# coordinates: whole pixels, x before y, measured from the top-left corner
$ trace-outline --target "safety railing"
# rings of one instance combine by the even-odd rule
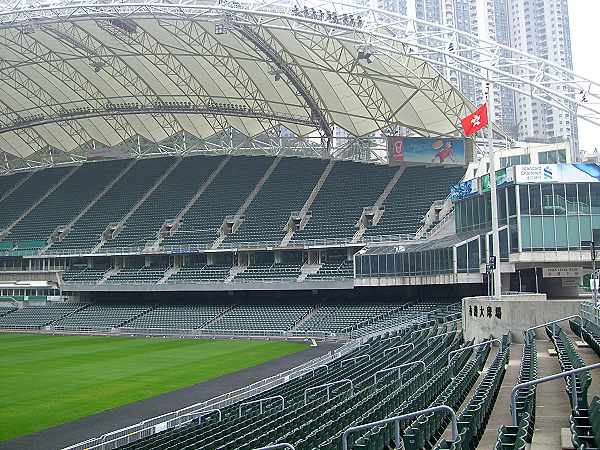
[[[344,367],[344,363],[351,362],[355,362],[360,359],[365,359],[365,358],[369,361],[371,361],[371,356],[367,354],[362,354],[364,355],[359,355],[355,357],[346,359],[340,361],[340,367]]]
[[[394,424],[394,439],[397,449],[401,444],[400,423],[401,421],[417,417],[426,414],[438,412],[447,412],[451,417],[451,435],[453,443],[458,437],[458,423],[455,411],[450,407],[446,405],[439,405],[433,407],[377,421],[349,428],[344,431],[342,435],[342,450],[348,450],[348,436],[352,433],[392,423]]]
[[[448,335],[457,333],[461,331],[461,330],[456,329],[458,330],[453,330],[448,332],[431,336],[427,339],[427,344],[430,345],[428,344],[432,341],[431,340],[442,337]]]
[[[274,400],[281,400],[282,410],[285,410],[285,401],[284,396],[278,395],[276,396],[268,397],[248,402],[244,402],[239,404],[238,411],[240,419],[242,416],[242,407],[251,405],[259,403],[259,413],[262,414],[263,412],[263,406],[264,402]]]
[[[382,373],[386,373],[392,371],[398,371],[398,379],[402,379],[401,369],[408,367],[411,367],[417,365],[421,365],[424,373],[426,370],[426,366],[424,360],[418,360],[407,363],[378,370],[373,376],[374,380],[374,383],[377,383],[377,376]]]
[[[352,380],[347,379],[340,380],[320,385],[307,388],[304,392],[304,402],[305,406],[308,402],[307,401],[308,393],[317,389],[326,388],[327,400],[331,400],[330,399],[331,386],[337,385],[350,384],[350,392],[353,393],[354,391],[354,386]]]
[[[600,363],[590,365],[555,374],[518,384],[514,386],[511,392],[511,413],[513,425],[518,425],[517,411],[516,408],[517,395],[519,390],[558,379],[569,377],[573,380],[572,384],[573,388],[571,389],[572,401],[572,405],[577,405],[577,393],[575,387],[575,375],[579,373],[588,371],[600,368]]]
[[[384,356],[393,351],[399,353],[402,348],[404,348],[411,347],[411,351],[414,351],[415,347],[414,343],[410,342],[412,343],[409,343],[397,346],[390,347],[384,350],[383,354]]]
[[[529,328],[523,332],[524,337],[524,341],[527,343],[530,338],[530,332],[534,330],[558,323],[568,320],[576,318],[580,318],[581,329],[584,330],[584,321],[581,316],[576,314],[577,315],[572,315],[568,316],[558,319],[554,320],[538,325]]]
[[[281,443],[270,446],[264,447],[263,447],[254,450],[269,450],[284,449],[295,450],[294,446],[288,443]]]

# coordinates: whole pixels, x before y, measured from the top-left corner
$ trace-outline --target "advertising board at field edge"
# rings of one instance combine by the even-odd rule
[[[388,136],[387,142],[388,154],[388,163],[393,166],[408,163],[430,164],[453,165],[464,165],[468,162],[472,147],[472,143],[470,140],[451,138],[426,138],[395,136]]]

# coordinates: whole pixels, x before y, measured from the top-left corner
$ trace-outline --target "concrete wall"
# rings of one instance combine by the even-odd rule
[[[521,294],[517,295],[504,296],[500,302],[486,296],[478,297],[463,297],[463,330],[467,339],[475,338],[476,340],[488,338],[490,336],[499,337],[509,331],[513,342],[522,342],[522,332],[529,328],[543,323],[579,313],[580,300],[547,300],[545,294]],[[537,336],[541,338],[547,338],[544,329],[537,330]]]

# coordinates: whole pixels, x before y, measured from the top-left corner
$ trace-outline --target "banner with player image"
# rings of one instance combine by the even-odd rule
[[[395,166],[407,163],[430,164],[455,165],[466,165],[470,160],[470,156],[472,153],[472,141],[463,139],[447,138],[426,138],[393,136],[389,136],[387,141],[389,165]]]

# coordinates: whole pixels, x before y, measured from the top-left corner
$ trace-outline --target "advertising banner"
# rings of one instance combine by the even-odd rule
[[[469,160],[469,156],[472,150],[472,142],[464,139],[444,138],[425,138],[394,136],[389,136],[387,141],[389,165],[399,165],[405,163],[437,164],[448,165],[465,165]]]
[[[461,200],[469,198],[478,195],[478,186],[477,179],[471,179],[459,183],[455,185],[451,188],[450,197],[453,201]]]
[[[545,278],[580,278],[584,275],[584,271],[582,267],[559,266],[557,267],[543,267],[542,272],[542,276]]]
[[[496,186],[501,187],[514,183],[514,174],[513,167],[508,167],[496,171]],[[491,175],[487,174],[481,177],[481,192],[489,192],[491,188],[490,183],[490,176]]]
[[[515,173],[515,182],[520,184],[535,183],[596,183],[600,182],[600,165],[593,163],[578,163],[576,164],[556,164],[534,165],[518,165],[514,167]]]

